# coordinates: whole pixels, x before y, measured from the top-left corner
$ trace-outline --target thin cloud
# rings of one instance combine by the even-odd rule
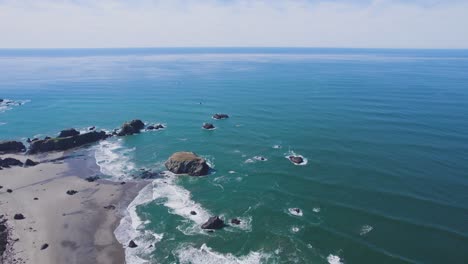
[[[374,47],[397,48],[468,48],[468,30],[467,1],[392,1],[388,0],[362,1],[308,1],[304,0],[282,1],[208,0],[204,1],[184,0],[155,0],[121,1],[115,0],[93,1],[84,0],[0,1],[0,48],[38,48],[123,47],[246,46],[329,47]]]

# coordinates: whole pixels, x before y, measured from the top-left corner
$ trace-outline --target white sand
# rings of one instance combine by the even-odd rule
[[[4,187],[0,189],[0,215],[4,215],[8,220],[7,225],[12,228],[10,238],[18,241],[10,243],[4,256],[4,263],[64,264],[83,263],[125,263],[123,247],[116,240],[113,233],[121,216],[120,209],[125,208],[145,183],[128,183],[124,185],[103,180],[88,182],[77,176],[87,170],[72,169],[68,161],[60,164],[50,163],[42,163],[36,166],[27,168],[15,167],[0,170],[0,185]],[[37,160],[55,158],[50,155],[46,157],[28,157],[17,155],[1,155],[2,158],[13,157],[23,161],[27,158]],[[13,220],[15,213],[21,213],[25,216],[25,220]],[[73,166],[86,166],[86,162],[74,161]],[[109,204],[116,205],[116,210],[103,209]],[[66,190],[77,190],[78,194],[72,195],[66,194]],[[50,246],[42,251],[41,246],[46,243]],[[7,193],[6,189],[12,189],[13,193]],[[56,157],[62,154],[58,153]]]

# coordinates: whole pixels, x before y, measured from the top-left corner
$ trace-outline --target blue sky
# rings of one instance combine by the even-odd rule
[[[93,48],[116,47],[180,47],[221,46],[318,47],[406,48],[468,48],[468,0],[406,0],[260,0],[256,1],[236,0],[96,0],[0,0],[0,48]]]

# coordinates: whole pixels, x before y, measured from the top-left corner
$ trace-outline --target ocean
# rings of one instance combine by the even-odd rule
[[[118,181],[131,179],[131,175],[143,168],[164,171],[164,161],[175,151],[193,151],[207,159],[214,170],[210,175],[203,177],[180,176],[154,180],[130,205],[129,214],[115,232],[119,241],[135,240],[140,247],[126,250],[129,263],[468,263],[468,50],[312,49],[300,48],[175,48],[171,49],[114,49],[0,50],[0,98],[11,100],[11,104],[0,103],[0,139],[24,140],[35,137],[54,136],[62,129],[71,127],[83,130],[91,126],[107,130],[119,127],[123,122],[138,118],[150,124],[163,123],[166,129],[101,142],[88,148],[94,157],[103,177]],[[201,230],[200,225],[211,215],[219,215],[228,222],[234,217],[242,222],[211,233]],[[292,153],[303,156],[307,163],[296,167],[286,157]],[[227,113],[231,118],[224,120],[212,120],[213,113]],[[208,132],[200,128],[204,122],[212,122],[217,128]],[[188,214],[192,210],[198,211],[196,216]],[[301,208],[298,215],[292,208]]]

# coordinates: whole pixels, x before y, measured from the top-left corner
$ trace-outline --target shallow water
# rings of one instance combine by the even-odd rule
[[[148,123],[164,123],[167,129],[105,142],[92,147],[103,174],[118,180],[126,179],[136,170],[144,168],[164,169],[163,163],[174,151],[187,150],[196,152],[209,160],[216,172],[206,177],[157,179],[139,201],[145,203],[135,208],[134,223],[119,231],[125,239],[138,236],[139,250],[127,250],[133,261],[145,259],[158,263],[465,263],[468,259],[468,51],[302,49],[117,49],[113,50],[0,50],[0,97],[24,103],[0,108],[0,139],[22,139],[37,136],[54,135],[61,129],[71,127],[82,129],[95,125],[99,129],[111,130],[127,120],[139,118]],[[213,213],[228,220],[237,216],[244,224],[212,233],[203,232],[199,228],[202,218]],[[291,152],[303,156],[308,162],[303,166],[295,166],[286,158]],[[219,112],[231,115],[228,120],[212,120],[211,115]],[[208,132],[200,127],[205,122],[211,122],[218,128]],[[301,208],[302,216],[291,214],[289,208]],[[200,213],[196,218],[186,213],[195,208]]]

